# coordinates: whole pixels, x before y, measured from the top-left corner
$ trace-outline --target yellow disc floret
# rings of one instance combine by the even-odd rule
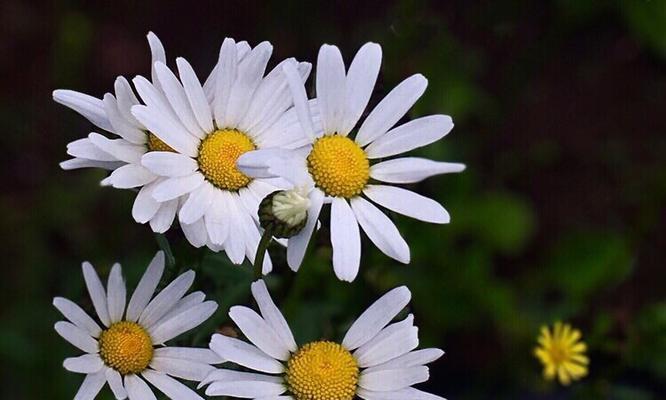
[[[370,171],[368,158],[362,148],[352,140],[344,136],[333,135],[323,137],[316,140],[310,153],[307,158],[308,168],[317,186],[329,196],[349,198],[359,195],[367,183]]]
[[[581,341],[581,332],[567,324],[556,322],[553,327],[552,331],[546,326],[541,327],[541,333],[538,339],[538,345],[534,351],[536,357],[540,360],[544,367],[543,373],[545,378],[549,380],[558,379],[562,385],[568,385],[572,380],[576,380],[584,377],[588,371],[589,358],[585,355],[586,349],[586,344]]]
[[[286,383],[296,400],[352,400],[356,392],[359,375],[359,367],[351,353],[339,344],[326,341],[318,341],[303,346],[289,359],[286,374]]]
[[[215,131],[209,134],[201,143],[197,160],[201,171],[207,180],[220,189],[235,191],[245,187],[251,182],[251,178],[239,171],[236,166],[237,159],[243,154],[256,148],[254,144],[247,135],[237,130],[229,129]]]
[[[105,364],[114,369],[123,375],[139,373],[147,368],[153,356],[153,346],[151,338],[145,329],[136,323],[125,321],[121,321],[113,324],[107,329],[102,332],[99,338],[99,347],[100,355]]]
[[[148,151],[157,151],[174,152],[176,151],[151,132],[147,132],[147,144]]]

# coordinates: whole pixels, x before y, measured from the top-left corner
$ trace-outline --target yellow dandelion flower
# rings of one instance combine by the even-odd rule
[[[577,380],[587,375],[589,360],[585,354],[587,347],[585,343],[581,341],[582,334],[578,329],[574,329],[568,324],[563,324],[559,321],[554,324],[552,331],[546,326],[542,326],[540,334],[537,340],[539,345],[534,349],[534,354],[544,366],[543,374],[545,379],[550,380],[557,378],[562,385],[569,385],[572,380]]]

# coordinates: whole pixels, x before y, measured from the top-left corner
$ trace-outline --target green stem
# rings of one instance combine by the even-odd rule
[[[256,280],[261,279],[262,275],[262,268],[265,254],[272,239],[272,232],[269,230],[265,230],[258,245],[257,252],[255,256],[254,269],[254,279]]]

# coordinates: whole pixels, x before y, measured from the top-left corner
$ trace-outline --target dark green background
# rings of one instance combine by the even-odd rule
[[[57,1],[41,3],[5,0],[0,5],[0,133],[2,186],[0,210],[4,262],[0,282],[0,394],[7,399],[71,399],[82,378],[61,368],[63,358],[78,354],[51,327],[60,317],[51,304],[52,296],[64,295],[90,308],[80,271],[80,261],[89,259],[104,276],[114,261],[120,261],[132,285],[158,247],[149,229],[131,221],[132,193],[98,186],[102,171],[62,172],[56,163],[66,158],[65,143],[86,135],[93,127],[79,116],[50,100],[53,88],[71,88],[102,97],[117,75],[147,74],[149,58],[144,34],[153,29],[165,43],[169,59],[186,56],[202,78],[210,71],[225,35],[255,43],[268,39],[276,46],[272,64],[288,55],[313,61],[322,42],[338,44],[348,62],[364,41],[377,41],[384,49],[383,69],[372,104],[408,75],[421,72],[431,81],[428,90],[409,117],[441,112],[452,115],[457,126],[447,138],[415,154],[468,164],[466,173],[432,178],[418,185],[417,190],[442,202],[452,214],[452,224],[443,226],[418,223],[397,215],[394,219],[412,248],[412,263],[404,267],[364,243],[361,275],[352,285],[338,282],[332,273],[326,226],[298,276],[280,265],[268,281],[300,341],[327,338],[339,339],[351,320],[383,292],[396,285],[408,284],[414,294],[412,306],[424,346],[438,345],[448,353],[431,367],[431,381],[422,387],[452,399],[659,399],[666,393],[666,305],[664,283],[666,231],[666,2],[660,1],[418,1],[328,2],[190,1],[175,7],[158,2],[111,2]],[[248,301],[249,267],[230,267],[222,256],[190,249],[176,228],[168,233],[179,268],[194,267],[201,270],[195,284],[220,303],[220,309],[208,324],[179,342],[205,345],[212,330],[229,325],[225,309]],[[559,318],[581,327],[590,348],[590,376],[566,389],[544,382],[532,349],[539,326]],[[279,265],[284,251],[274,248]]]

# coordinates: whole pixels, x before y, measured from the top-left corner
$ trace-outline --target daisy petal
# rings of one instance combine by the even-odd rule
[[[206,244],[208,240],[208,235],[206,229],[205,223],[203,218],[200,219],[191,224],[186,224],[181,222],[181,228],[186,238],[190,244],[196,248],[200,248]]]
[[[283,378],[281,377],[269,375],[238,371],[226,369],[217,369],[210,374],[203,380],[202,380],[198,386],[198,389],[213,382],[220,381],[234,381],[257,382],[262,382],[279,383],[283,382]]]
[[[214,97],[212,103],[214,116],[217,123],[218,127],[226,126],[225,121],[225,116],[227,112],[228,105],[231,94],[231,89],[236,79],[238,66],[238,61],[237,48],[233,39],[225,38],[220,50],[219,58],[216,68]]]
[[[125,163],[114,161],[101,161],[85,159],[77,158],[67,160],[60,163],[59,166],[64,170],[70,170],[82,168],[98,168],[111,171],[121,167]]]
[[[162,357],[186,360],[209,364],[218,364],[225,361],[213,351],[207,348],[174,347],[161,347],[155,349],[154,354],[155,357]]]
[[[362,373],[359,379],[359,386],[367,390],[385,392],[398,390],[406,388],[415,384],[427,381],[429,377],[429,372],[428,367],[422,366],[390,370],[384,370],[372,372],[366,372]]]
[[[381,46],[375,43],[365,43],[359,50],[355,56],[349,68],[346,79],[346,106],[344,122],[342,129],[342,133],[346,135],[352,130],[365,110],[373,91],[381,65],[382,53]]]
[[[176,120],[167,113],[158,111],[142,105],[137,105],[132,107],[132,113],[150,132],[154,134],[172,148],[181,153],[190,157],[196,157],[198,153],[198,140],[193,136]]]
[[[121,114],[115,97],[112,94],[108,93],[103,96],[103,103],[106,115],[113,128],[113,132],[120,136],[124,139],[131,143],[138,144],[142,144],[146,142],[146,134],[138,127],[130,122]],[[134,117],[131,118],[135,121]]]
[[[163,62],[156,62],[155,68],[159,81],[168,101],[177,115],[179,120],[185,127],[189,133],[199,138],[203,138],[205,133],[199,125],[190,104],[184,89],[178,79],[168,67]]]
[[[411,293],[407,287],[401,286],[388,292],[369,307],[352,325],[345,336],[342,345],[347,349],[351,351],[365,344],[382,330],[409,302],[411,298]]]
[[[287,322],[282,314],[273,301],[263,280],[259,280],[251,284],[251,291],[256,301],[262,316],[277,334],[284,344],[291,352],[295,352],[297,349],[297,345]]]
[[[211,205],[215,194],[215,190],[211,184],[202,184],[200,187],[192,192],[179,211],[179,220],[185,224],[191,224],[199,220],[204,216]]]
[[[230,309],[229,314],[231,318],[250,341],[256,346],[268,355],[276,359],[284,361],[288,360],[290,354],[288,349],[282,342],[267,322],[252,310],[246,307],[239,306],[235,306]]]
[[[126,390],[128,394],[130,400],[157,400],[153,392],[147,384],[140,378],[137,375],[131,374],[130,375],[126,375],[124,381]]]
[[[78,357],[74,357],[66,358],[63,363],[63,367],[67,370],[71,372],[88,374],[95,373],[99,372],[104,367],[104,363],[98,354],[85,354]]]
[[[152,81],[158,84],[158,79],[157,74],[155,68],[155,63],[159,62],[166,63],[166,57],[165,50],[162,43],[156,35],[152,32],[148,32],[147,38],[151,52],[151,77]]]
[[[413,120],[391,130],[384,135],[373,142],[366,149],[366,153],[369,159],[383,158],[406,152],[432,143],[440,139],[450,132],[453,128],[453,123],[451,117],[444,115],[432,115]]]
[[[283,71],[285,75],[293,100],[295,111],[304,134],[308,138],[314,139],[315,135],[313,126],[312,125],[312,118],[304,85],[300,75],[294,66],[290,64],[285,64],[283,67]]]
[[[74,400],[94,400],[97,395],[100,391],[106,382],[106,378],[104,370],[95,373],[86,375],[84,380],[74,398]]]
[[[360,146],[364,146],[372,142],[376,139],[384,135],[393,125],[400,120],[420,97],[424,92],[427,86],[427,82],[426,78],[419,74],[415,74],[402,82],[391,91],[373,110],[364,121],[359,130],[355,140]]]
[[[382,212],[376,207],[366,200],[360,197],[356,197],[351,200],[351,205],[358,222],[371,240],[383,253],[394,259],[406,264],[410,262],[410,252],[409,247],[400,234],[398,230],[391,220]]]
[[[310,202],[310,207],[308,210],[308,215],[306,224],[299,234],[289,239],[287,250],[287,259],[289,267],[294,271],[298,271],[303,259],[320,214],[324,199],[324,194],[319,190],[313,190],[310,194],[309,198]]]
[[[163,233],[167,231],[170,227],[175,217],[179,203],[179,199],[175,199],[160,204],[160,206],[154,217],[150,221],[150,225],[152,230],[156,233]]]
[[[142,326],[149,327],[153,325],[161,319],[184,295],[193,283],[195,275],[194,271],[189,270],[178,277],[165,288],[148,304],[140,315],[139,322]]]
[[[459,163],[439,162],[417,157],[405,157],[381,162],[371,166],[370,174],[372,178],[385,182],[392,183],[412,183],[419,182],[431,176],[440,174],[461,172],[465,169],[465,165]]]
[[[333,265],[336,276],[343,281],[351,282],[355,279],[359,269],[361,250],[361,244],[358,224],[355,216],[346,199],[337,197],[333,201],[331,206],[330,233],[333,251]]]
[[[187,360],[156,356],[151,360],[150,367],[157,371],[167,374],[174,377],[192,381],[200,381],[210,374],[216,368],[208,364]]]
[[[132,209],[132,216],[136,222],[143,224],[151,220],[158,211],[160,207],[160,203],[155,200],[152,196],[152,192],[159,181],[154,182],[143,186],[139,191],[134,201]]]
[[[175,199],[183,195],[187,194],[201,186],[204,182],[204,176],[200,173],[193,173],[191,175],[166,179],[156,186],[152,194],[155,200],[162,202]]]
[[[442,350],[434,348],[427,349],[424,349],[413,351],[393,359],[382,364],[377,365],[367,369],[367,371],[371,371],[387,369],[405,368],[428,364],[440,358],[444,353]]]
[[[138,122],[131,113],[131,107],[140,103],[139,102],[129,83],[125,77],[119,76],[114,83],[114,89],[116,97],[118,109],[123,119],[124,119],[132,125],[140,130],[144,127]],[[144,144],[146,141],[146,137],[144,133],[142,138],[136,138],[138,142],[134,142],[128,138],[125,139],[137,144]]]
[[[110,162],[119,161],[116,157],[108,153],[97,146],[88,138],[84,138],[73,141],[67,144],[67,154],[74,157],[84,158],[90,160]]]
[[[108,311],[107,300],[105,290],[96,272],[91,264],[87,262],[83,262],[82,267],[85,283],[97,315],[105,326],[110,326],[110,319]]]
[[[96,98],[85,94],[70,90],[59,89],[53,92],[53,98],[56,102],[66,106],[82,115],[92,123],[100,128],[113,133],[113,128],[110,123],[104,110],[104,106],[102,100]]]
[[[409,315],[405,320],[390,325],[384,329],[374,338],[355,351],[354,356],[358,361],[360,367],[363,368],[371,367],[388,361],[405,354],[416,348],[419,344],[418,333],[418,328],[413,326],[413,316]]]
[[[449,223],[450,219],[449,213],[438,203],[431,199],[405,189],[393,186],[379,185],[367,185],[363,192],[369,198],[380,205],[398,213],[423,221],[442,224]]]
[[[115,159],[129,163],[136,163],[140,162],[141,157],[145,152],[145,146],[133,144],[123,139],[118,139],[112,140],[93,132],[88,137],[91,143],[106,153],[107,153],[114,157]]]
[[[172,399],[187,400],[203,400],[199,395],[183,384],[165,374],[147,369],[142,372],[142,376],[168,397]]]
[[[168,313],[163,316],[160,322],[165,321],[180,313],[204,302],[205,298],[205,294],[201,291],[197,291],[189,294],[180,299],[171,309]]]
[[[162,151],[152,151],[145,154],[141,159],[141,164],[155,174],[168,177],[181,177],[190,175],[198,169],[198,165],[196,161],[191,158],[178,153]]]
[[[85,352],[90,353],[97,353],[98,349],[98,342],[85,331],[69,322],[59,321],[54,326],[57,333],[71,344]]]
[[[342,134],[345,112],[345,101],[346,85],[345,68],[341,53],[337,47],[324,44],[320,49],[317,60],[316,83],[316,91],[322,117],[322,123],[325,133],[331,134],[336,132]]]
[[[214,128],[211,109],[200,82],[190,64],[185,59],[178,57],[176,61],[180,77],[185,91],[191,107],[198,123],[204,132],[212,132]]]
[[[208,211],[204,217],[205,227],[211,242],[217,245],[223,245],[228,237],[230,226],[236,226],[232,224],[233,200],[230,193],[218,190],[208,183],[203,186],[209,186],[212,193],[212,200]],[[233,256],[228,254],[232,260],[238,261],[239,256],[241,263],[244,255],[234,251]],[[236,249],[236,245],[232,248]]]
[[[120,321],[122,318],[125,310],[126,298],[126,286],[122,274],[122,270],[120,264],[116,263],[113,266],[109,275],[107,285],[107,300],[110,322],[113,323]]]
[[[53,304],[62,314],[66,318],[76,326],[84,330],[93,337],[97,338],[101,332],[101,329],[97,323],[79,306],[75,303],[67,299],[60,297],[53,298]]]
[[[223,382],[221,381],[213,383],[206,389],[206,394],[209,396],[228,396],[244,398],[249,398],[262,399],[267,397],[278,396],[286,391],[286,386],[282,383],[267,382],[256,380],[248,380],[246,381],[229,381]]]
[[[207,301],[188,309],[168,319],[158,322],[154,327],[148,328],[154,343],[161,344],[193,328],[198,326],[205,321],[214,313],[218,306],[216,302],[212,301]]]
[[[109,185],[119,189],[125,189],[138,187],[152,182],[156,179],[155,175],[145,168],[140,165],[132,164],[128,164],[114,170],[109,177],[105,178],[102,182],[102,185]]]
[[[128,305],[126,315],[126,320],[136,322],[153,295],[158,285],[164,271],[165,263],[165,259],[164,252],[158,251],[153,258],[147,268],[133,293]]]
[[[111,368],[106,368],[105,375],[110,388],[111,388],[112,392],[117,400],[122,400],[127,398],[127,393],[124,387],[121,376],[118,371]]]
[[[357,392],[358,396],[365,400],[402,400],[406,399],[415,400],[446,400],[439,396],[425,392],[409,387],[401,390],[387,392],[371,391],[359,388]]]
[[[256,347],[241,340],[218,334],[216,334],[211,337],[210,348],[221,357],[228,361],[257,371],[274,374],[278,374],[284,372],[284,366],[278,361],[270,357]]]

